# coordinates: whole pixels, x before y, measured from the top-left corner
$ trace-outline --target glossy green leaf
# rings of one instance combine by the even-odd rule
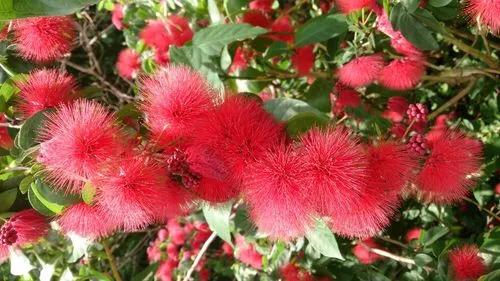
[[[433,50],[439,47],[430,30],[422,23],[410,13],[407,10],[400,2],[399,4],[395,6],[390,15],[392,24],[393,24],[395,29],[400,30],[404,37],[414,44],[417,47],[423,50]]]
[[[22,180],[19,185],[19,189],[22,194],[26,194],[28,191],[30,187],[32,182],[34,181],[33,177],[29,175]]]
[[[40,202],[48,209],[52,212],[56,214],[61,214],[65,206],[73,204],[79,201],[79,199],[77,196],[66,194],[56,191],[51,187],[42,181],[37,179],[31,185],[31,190],[38,200]]]
[[[449,4],[452,0],[429,0],[428,5],[430,5],[434,7],[443,7]]]
[[[207,204],[203,206],[203,213],[208,224],[211,230],[215,232],[221,238],[228,243],[232,245],[232,242],[230,230],[230,217],[233,203],[231,201],[226,203],[220,204]]]
[[[246,7],[249,1],[247,0],[224,0],[224,8],[226,12],[227,15],[231,17],[240,13],[244,7]]]
[[[306,237],[310,244],[318,251],[325,256],[342,260],[344,259],[340,252],[336,239],[334,235],[323,220],[318,219],[316,222],[315,228],[310,230],[306,233]]]
[[[401,2],[405,7],[408,11],[408,12],[413,13],[418,7],[420,3],[420,0],[402,0]]]
[[[309,112],[314,113],[323,118],[328,118],[328,116],[305,102],[300,100],[288,98],[278,98],[269,100],[264,103],[264,108],[275,117],[278,121],[287,121],[289,120],[299,113],[304,112]]]
[[[218,24],[222,22],[223,18],[222,14],[220,13],[219,9],[215,0],[207,0],[207,3],[210,20],[211,20],[212,24]]]
[[[333,83],[327,79],[318,78],[314,82],[309,88],[305,95],[305,99],[307,103],[323,112],[327,112],[327,113],[331,111],[331,103],[330,94],[333,88]]]
[[[0,193],[0,213],[7,212],[14,203],[17,197],[18,192],[17,189],[11,189]]]
[[[336,36],[338,36],[346,32],[348,27],[345,16],[341,14],[331,14],[313,18],[297,29],[295,36],[295,41],[297,47],[303,46],[309,44],[325,41]]]
[[[43,123],[46,118],[46,111],[41,111],[26,120],[22,126],[16,138],[16,143],[20,149],[26,150],[36,145],[37,143],[38,133]]]
[[[53,216],[56,214],[53,212],[42,203],[42,201],[40,201],[35,193],[31,187],[28,191],[28,199],[30,203],[30,204],[36,211],[45,216]]]
[[[449,232],[449,228],[442,226],[437,226],[425,231],[421,234],[420,240],[421,244],[425,246],[429,246],[444,236]]]
[[[0,3],[0,20],[7,20],[19,18],[38,16],[69,15],[89,5],[96,4],[99,0],[2,0]]]
[[[289,136],[298,136],[306,132],[313,127],[318,127],[325,126],[329,120],[324,118],[317,114],[310,112],[301,112],[293,117],[288,121],[286,126],[286,130]]]

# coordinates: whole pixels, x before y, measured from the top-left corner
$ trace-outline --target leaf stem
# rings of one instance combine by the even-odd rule
[[[451,106],[458,102],[461,99],[467,95],[473,87],[475,85],[476,79],[471,79],[468,85],[456,95],[442,105],[428,116],[428,120],[432,120]]]
[[[442,33],[443,37],[443,38],[450,43],[455,45],[456,47],[464,52],[469,54],[483,61],[487,64],[492,68],[496,69],[499,65],[498,60],[489,55],[485,54],[478,50],[472,47],[451,35]]]
[[[102,244],[104,248],[106,255],[109,261],[113,276],[115,280],[116,281],[123,281],[119,273],[117,268],[115,259],[111,250],[107,242],[103,240]]]
[[[217,237],[217,233],[216,232],[212,232],[212,233],[208,239],[207,239],[198,253],[192,265],[191,266],[183,279],[183,281],[189,281],[191,278],[191,276],[205,253],[208,249],[210,245],[215,239]]]
[[[468,202],[474,205],[480,210],[485,212],[493,217],[497,220],[500,221],[500,217],[496,214],[487,209],[482,207],[479,203],[467,197],[463,197],[463,200]]]

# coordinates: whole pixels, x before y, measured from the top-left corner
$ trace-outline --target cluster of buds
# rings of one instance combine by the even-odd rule
[[[420,103],[415,103],[417,104],[410,104],[406,112],[410,120],[410,121],[419,122],[425,122],[427,118],[428,110],[426,106]]]

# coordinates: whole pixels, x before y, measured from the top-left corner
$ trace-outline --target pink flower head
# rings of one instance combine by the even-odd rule
[[[311,281],[315,280],[311,274],[307,271],[306,270],[302,270],[297,266],[295,264],[289,263],[284,266],[282,266],[279,270],[280,274],[284,281]]]
[[[468,0],[464,11],[470,19],[471,23],[475,24],[477,19],[483,24],[489,26],[493,33],[498,34],[500,33],[500,20],[499,16],[500,10],[500,2],[496,0]]]
[[[286,240],[304,235],[309,226],[311,226],[311,215],[314,211],[308,196],[308,187],[307,183],[303,182],[304,169],[300,160],[292,148],[284,145],[279,145],[263,155],[246,169],[246,175],[244,183],[244,195],[249,206],[251,219],[257,226],[260,231],[269,235],[273,238]]]
[[[401,91],[413,89],[420,81],[425,71],[425,67],[422,60],[418,59],[403,58],[394,60],[382,69],[378,78],[379,83],[383,86],[389,89]]]
[[[478,171],[480,167],[481,150],[482,150],[480,143],[474,140],[468,138],[459,132],[455,131],[448,131],[439,139],[434,142],[431,152],[417,178],[416,184],[425,199],[438,203],[451,203],[459,200],[467,194],[469,188],[473,186],[475,181],[468,176],[473,173]]]
[[[352,250],[353,253],[358,260],[363,264],[371,264],[379,260],[383,259],[383,257],[374,253],[373,254],[370,250],[373,248],[381,249],[380,245],[374,241],[374,240],[370,238],[362,241],[359,241]]]
[[[391,46],[399,53],[409,57],[419,58],[423,57],[423,54],[421,50],[416,47],[410,42],[398,31],[395,35],[391,40]]]
[[[161,20],[153,20],[148,22],[148,23],[143,29],[140,33],[140,37],[144,42],[148,46],[155,49],[164,51],[168,50],[169,46],[171,43],[169,35],[166,30],[165,23]]]
[[[422,229],[417,227],[409,230],[408,231],[405,236],[405,241],[409,243],[410,241],[414,240],[418,240],[420,237],[422,230]]]
[[[337,83],[335,87],[335,91],[337,92],[337,96],[333,96],[332,101],[333,106],[332,110],[335,115],[340,115],[344,113],[346,108],[350,107],[355,108],[361,105],[361,99],[360,95],[357,91],[347,87],[339,83]]]
[[[271,35],[268,37],[275,41],[281,41],[287,43],[292,44],[294,40],[294,30],[290,17],[285,15],[275,20],[270,27],[271,31]]]
[[[260,27],[265,28],[267,28],[271,26],[272,22],[271,18],[265,13],[260,10],[249,10],[244,13],[244,14],[241,20],[243,23],[247,23],[251,25]]]
[[[146,117],[146,123],[151,131],[156,141],[165,146],[171,145],[176,140],[185,138],[192,130],[193,123],[198,119],[204,118],[208,111],[213,109],[214,103],[213,101],[217,95],[211,88],[202,75],[186,67],[178,66],[171,66],[161,70],[154,75],[143,79],[140,88],[144,100],[142,105],[142,109],[145,113]]]
[[[166,25],[166,29],[172,44],[179,47],[182,46],[192,39],[193,35],[193,32],[190,27],[187,19],[181,16],[176,15],[172,15],[168,17]]]
[[[67,208],[62,215],[58,218],[58,222],[61,228],[64,233],[74,233],[80,236],[95,239],[105,237],[111,234],[116,229],[116,224],[112,221],[107,213],[98,205],[91,206],[84,203],[79,203]]]
[[[427,107],[424,104],[418,103],[414,104],[410,104],[406,112],[410,121],[421,122],[426,122],[427,118],[428,111]]]
[[[200,174],[202,178],[212,178],[221,181],[227,181],[228,177],[234,179],[237,183],[241,181],[247,165],[257,159],[269,148],[282,141],[285,136],[282,125],[276,122],[271,114],[266,112],[257,101],[240,96],[231,96],[215,110],[198,120],[194,130],[192,145],[188,149],[189,161],[194,172]],[[238,190],[230,185],[232,190],[220,191],[221,195],[226,194],[226,200],[237,194]],[[205,192],[218,192],[212,191],[206,189]],[[203,195],[212,197],[209,193]]]
[[[427,153],[428,147],[427,141],[423,135],[417,133],[411,137],[408,143],[408,146],[409,150],[410,150],[418,155],[424,155]]]
[[[268,12],[272,11],[272,5],[274,2],[274,0],[254,0],[249,3],[249,5],[250,9],[255,10],[259,10],[263,12]]]
[[[8,150],[12,148],[14,144],[13,145],[13,140],[8,131],[8,128],[6,127],[0,127],[0,147]],[[0,114],[0,123],[5,123],[8,121],[7,120],[4,114]]]
[[[366,86],[372,83],[378,76],[381,70],[384,66],[384,62],[383,58],[381,54],[374,54],[356,58],[352,60],[348,63],[339,68],[337,72],[340,83],[350,87],[355,88]]]
[[[229,72],[232,73],[240,70],[244,70],[248,68],[249,60],[249,55],[247,51],[240,46],[236,48],[232,63],[229,69]]]
[[[44,236],[46,235],[49,229],[49,224],[45,218],[33,209],[27,209],[14,214],[14,215],[1,226],[0,231],[0,245],[12,246],[10,245],[18,246],[22,246],[36,242]]]
[[[56,187],[66,192],[79,193],[84,181],[96,173],[101,164],[109,159],[115,157],[123,151],[124,136],[115,124],[115,118],[102,106],[95,102],[83,100],[78,100],[72,104],[59,107],[54,113],[47,114],[47,121],[41,132],[40,138],[42,142],[37,160],[45,166],[49,179],[55,183]]]
[[[178,265],[178,261],[170,260],[164,261],[166,262],[161,263],[156,273],[156,275],[160,281],[171,281],[175,280],[173,277],[173,273],[175,269],[176,269]]]
[[[76,29],[76,23],[70,16],[55,16],[53,17],[39,17],[22,19],[16,20],[13,26],[14,36],[14,42],[16,43],[18,52],[23,58],[34,61],[38,63],[47,63],[61,58],[72,49],[77,34]]]
[[[314,55],[313,51],[314,47],[313,45],[308,45],[303,47],[296,49],[294,53],[291,58],[292,63],[297,71],[298,75],[304,76],[308,75],[311,71],[314,65]]]
[[[409,103],[406,98],[399,96],[392,96],[394,97],[389,98],[387,105],[387,109],[383,114],[384,117],[392,121],[393,122],[399,122],[403,121],[403,120],[406,115],[407,110],[409,105]]]
[[[112,15],[112,23],[115,27],[116,29],[121,30],[124,28],[123,17],[124,19],[123,7],[121,4],[115,3],[113,8]]]
[[[19,108],[24,118],[28,118],[40,111],[58,106],[62,104],[67,104],[75,99],[76,81],[72,76],[66,73],[48,69],[40,69],[30,73],[26,81],[19,81],[16,84],[20,91],[19,95],[20,99]]]
[[[474,245],[463,245],[462,247],[456,248],[449,253],[449,263],[453,278],[454,281],[463,281],[476,280],[480,277],[486,273],[486,266],[483,260],[479,255],[479,249]]]
[[[356,140],[351,137],[347,130],[341,129],[328,129],[324,131],[317,129],[312,129],[300,138],[302,145],[299,150],[300,156],[305,173],[303,175],[303,179],[310,187],[310,199],[320,214],[325,215],[331,215],[344,211],[345,206],[350,206],[359,199],[362,191],[366,184],[367,177],[366,176],[368,163],[364,152]]]
[[[243,263],[252,267],[260,270],[262,267],[262,258],[263,256],[256,251],[253,245],[246,242],[244,237],[238,234],[235,238],[236,249],[235,252],[235,257]]]
[[[120,76],[126,79],[131,79],[136,77],[141,67],[140,55],[133,49],[128,48],[123,50],[118,54],[118,58],[116,64],[117,71]]]
[[[365,8],[370,9],[377,4],[375,0],[335,0],[336,6],[342,12],[346,14],[350,13],[351,12]]]

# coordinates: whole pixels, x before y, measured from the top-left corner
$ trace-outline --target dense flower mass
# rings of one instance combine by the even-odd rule
[[[139,54],[135,50],[131,49],[123,49],[118,55],[118,59],[116,65],[118,73],[122,78],[131,79],[136,77],[141,65],[140,58]]]
[[[101,206],[96,205],[92,206],[85,203],[78,203],[66,209],[62,215],[57,220],[63,232],[68,233],[74,233],[83,237],[94,239],[104,237],[109,235],[114,231],[117,226],[115,222],[112,221],[107,213],[103,211]]]
[[[500,12],[500,2],[495,0],[468,0],[466,4],[465,12],[470,19],[471,23],[474,24],[478,21],[486,25],[491,29],[493,33],[498,34],[500,33],[500,20],[498,16]]]
[[[479,249],[474,245],[463,245],[463,246],[456,248],[449,253],[450,268],[454,281],[459,281],[476,280],[486,272],[486,267],[483,260],[479,255]]]
[[[381,85],[389,89],[401,91],[408,90],[414,88],[420,81],[424,73],[425,69],[423,62],[419,59],[418,60],[414,59],[405,58],[394,60],[382,69],[379,75],[378,80]]]
[[[347,86],[355,88],[360,87],[366,86],[370,84],[375,81],[384,65],[384,61],[382,55],[378,54],[373,54],[375,55],[364,56],[356,58],[341,67],[337,72],[339,80],[339,82]]]
[[[19,81],[16,85],[20,91],[19,96],[20,98],[19,109],[24,117],[27,118],[42,110],[55,107],[62,104],[67,104],[77,98],[75,91],[76,89],[76,83],[74,78],[69,74],[55,70],[45,69],[40,69],[30,73],[25,81]]]
[[[75,21],[70,17],[37,17],[18,20],[14,23],[13,28],[16,46],[20,56],[26,59],[41,63],[50,62],[62,58],[62,56],[71,51],[77,34]]]

